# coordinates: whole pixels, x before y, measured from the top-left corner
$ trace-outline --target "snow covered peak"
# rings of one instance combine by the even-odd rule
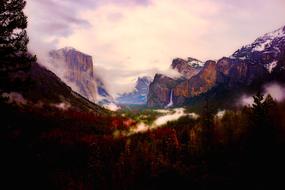
[[[272,32],[268,33],[266,33],[263,37],[274,39],[272,38],[278,38],[285,37],[285,26],[283,27],[282,27]]]
[[[264,68],[270,73],[277,68],[278,65],[285,55],[285,26],[282,27],[272,32],[267,33],[262,36],[258,38],[252,43],[242,47],[242,48],[236,51],[233,55],[228,58],[232,59],[236,59],[241,60],[247,63],[254,64],[263,65]]]
[[[265,69],[266,68],[270,73],[274,67],[275,68],[278,63],[285,55],[285,45],[284,47],[285,41],[285,27],[282,27],[272,32],[267,33],[262,36],[258,38],[252,43],[242,47],[242,48],[238,50],[229,58],[234,59],[238,59],[248,63],[264,65]]]
[[[281,40],[284,41],[285,37],[285,26],[284,26],[272,32],[267,33],[262,36],[258,38],[251,44],[249,44],[245,46],[241,49],[234,53],[233,56],[237,57],[236,54],[240,52],[240,50],[245,49],[250,49],[251,52],[259,52],[264,51],[275,45],[276,43],[277,42]]]
[[[190,57],[189,56],[187,62],[190,66],[195,67],[203,67],[204,66],[204,62],[201,61]]]
[[[267,33],[263,36],[256,39],[254,43],[250,45],[247,45],[250,47],[252,45],[254,46],[252,50],[253,51],[263,51],[267,48],[271,47],[274,40],[279,39],[285,37],[284,27],[283,27],[269,33]]]

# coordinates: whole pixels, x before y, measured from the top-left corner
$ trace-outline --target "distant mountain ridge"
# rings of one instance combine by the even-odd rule
[[[207,60],[204,65],[200,64],[201,68],[196,73],[193,67],[189,66],[187,60],[179,59],[174,59],[172,63],[172,68],[178,70],[182,75],[187,76],[184,80],[167,78],[167,80],[161,80],[167,77],[159,75],[159,81],[156,76],[150,85],[147,105],[150,107],[164,107],[169,104],[171,91],[173,90],[173,106],[181,106],[193,101],[190,100],[199,96],[211,92],[212,97],[221,96],[221,92],[215,91],[216,88],[223,88],[229,91],[240,88],[260,87],[266,82],[274,80],[285,81],[285,67],[284,63],[285,57],[285,27],[283,27],[270,33],[268,33],[258,38],[251,44],[244,46],[235,52],[229,57],[224,57],[216,61]]]
[[[146,104],[147,100],[148,90],[149,92],[149,86],[152,80],[152,78],[147,76],[143,76],[145,77],[140,77],[137,79],[135,88],[132,92],[128,93],[121,94],[116,98],[116,102],[120,103],[118,104],[131,105],[141,105]]]

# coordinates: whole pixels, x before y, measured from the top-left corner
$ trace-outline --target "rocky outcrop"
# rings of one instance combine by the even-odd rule
[[[251,63],[247,61],[249,60],[244,60],[228,58],[224,57],[218,61],[216,71],[217,69],[217,84],[222,84],[226,85],[230,88],[240,86],[248,86],[252,84],[260,79],[264,78],[268,73],[264,67],[263,65],[257,64],[249,64]]]
[[[73,48],[68,47],[56,50],[50,52],[51,63],[54,67],[53,71],[67,84],[75,91],[91,101],[107,107],[112,104],[112,108],[115,106],[114,101],[112,97],[108,92],[101,78],[94,73],[93,62],[92,57],[77,50]]]
[[[197,74],[199,73],[199,72],[202,68],[204,64],[204,63],[196,59],[190,57],[186,60],[179,58],[174,59],[171,65],[171,68],[176,70],[183,75],[186,79],[190,79],[191,78]]]
[[[170,101],[170,97],[171,89],[175,89],[173,88],[177,85],[177,81],[176,80],[161,74],[156,74],[152,83],[150,84],[149,89],[147,105],[150,107],[165,107]]]
[[[54,51],[51,51],[50,54],[52,64],[56,65],[63,74],[61,74],[62,79],[74,89],[77,92],[91,101],[95,103],[97,96],[97,88],[96,84],[94,80],[93,68],[93,64],[92,57],[88,55],[78,51],[73,48],[65,48]]]
[[[191,97],[199,95],[207,91],[213,87],[215,85],[216,81],[216,75],[217,77],[216,70],[216,62],[212,61],[206,61],[205,65],[201,71],[196,75],[191,78],[192,79],[185,80],[176,85],[174,89],[174,103],[176,106],[181,105],[185,102],[186,98],[191,98]]]
[[[135,89],[132,92],[128,93],[120,94],[116,100],[117,103],[118,101],[118,104],[131,105],[142,105],[147,103],[147,97],[149,90],[149,86],[153,78],[144,76],[145,77],[139,77],[136,83]]]

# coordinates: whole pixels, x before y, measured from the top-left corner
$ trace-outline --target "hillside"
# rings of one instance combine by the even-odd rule
[[[81,111],[88,111],[93,112],[97,114],[105,114],[108,112],[99,106],[91,102],[74,91],[57,77],[56,75],[42,66],[35,62],[29,66],[25,68],[21,68],[11,69],[10,71],[1,73],[0,84],[0,92],[2,97],[7,97],[16,103],[21,104],[33,106],[37,106],[64,105],[73,109]]]

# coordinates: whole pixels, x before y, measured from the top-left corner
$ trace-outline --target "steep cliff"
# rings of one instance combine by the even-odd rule
[[[67,47],[58,50],[50,51],[51,64],[55,66],[54,72],[55,70],[56,74],[74,90],[83,96],[91,101],[99,104],[108,107],[109,104],[113,104],[114,100],[108,92],[102,80],[94,73],[93,62],[92,57],[79,51],[74,48]]]
[[[156,74],[152,83],[150,84],[149,89],[147,105],[150,107],[164,107],[170,102],[170,98],[171,90],[172,89],[177,85],[178,81],[176,81],[176,80],[161,74]]]
[[[74,89],[77,92],[91,101],[94,102],[96,101],[97,92],[97,88],[96,84],[94,80],[93,69],[93,64],[92,57],[76,50],[77,49],[71,48],[65,48],[50,52],[51,62],[58,67],[59,71],[63,73],[62,79]]]

